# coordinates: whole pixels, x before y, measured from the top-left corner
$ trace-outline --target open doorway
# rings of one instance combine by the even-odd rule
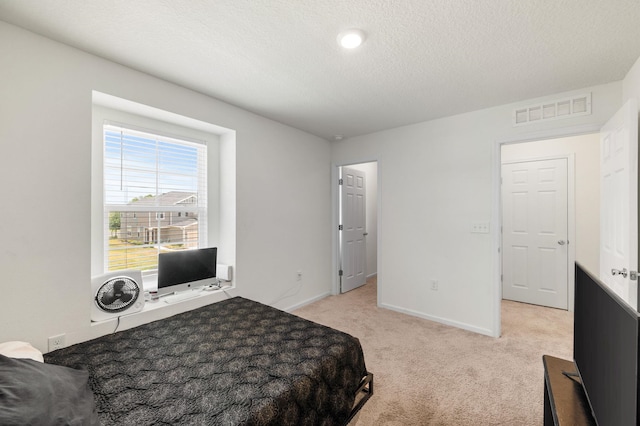
[[[512,144],[523,146],[533,141],[559,148],[568,137],[582,138],[590,135],[599,140],[597,151],[598,164],[591,167],[583,174],[577,169],[586,170],[581,166],[583,157],[573,150],[576,159],[575,234],[575,260],[602,280],[633,308],[637,310],[639,293],[636,285],[638,265],[638,104],[632,97],[602,126],[591,125],[545,131],[535,134],[535,138],[526,136],[519,140],[497,141],[494,153],[494,211],[492,222],[501,230],[503,225],[502,210],[502,165],[503,149]],[[494,243],[498,254],[494,259],[495,292],[494,323],[495,338],[501,335],[501,320],[503,261],[502,232],[494,232]],[[585,197],[579,197],[580,188],[589,188],[583,179],[598,176],[598,183],[592,185],[590,194]],[[569,310],[573,310],[573,282],[569,281]],[[590,219],[590,226],[581,226],[585,219]],[[573,152],[565,149],[563,153],[553,153],[558,155]],[[595,196],[594,188],[598,188],[599,196]],[[598,247],[596,256],[594,247]]]
[[[338,223],[337,242],[337,285],[335,293],[343,293],[354,289],[366,284],[376,283],[377,274],[378,240],[378,165],[376,161],[362,163],[337,166],[338,185],[336,214]]]
[[[600,220],[600,183],[599,132],[581,135],[501,145],[501,177],[502,299],[511,300],[573,311],[574,273],[573,264],[577,260],[591,270],[597,271],[599,266]]]

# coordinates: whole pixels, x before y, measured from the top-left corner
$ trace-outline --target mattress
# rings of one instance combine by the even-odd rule
[[[357,392],[364,377],[368,375],[361,346],[357,339],[347,334],[245,298],[235,297],[224,301],[45,354],[45,362],[88,371],[90,387],[94,395],[101,424],[109,425],[152,425],[172,424],[245,425],[343,425],[349,419]]]

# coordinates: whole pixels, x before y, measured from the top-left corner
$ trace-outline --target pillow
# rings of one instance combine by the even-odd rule
[[[93,395],[88,385],[88,372],[51,364],[42,363],[29,359],[13,359],[0,354],[0,425],[99,425]]]
[[[41,352],[35,348],[30,344],[26,342],[16,341],[10,341],[8,342],[0,343],[0,354],[13,358],[29,358],[40,362],[44,362],[43,356]]]

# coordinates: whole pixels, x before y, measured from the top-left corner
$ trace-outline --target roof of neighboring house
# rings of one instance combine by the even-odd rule
[[[171,206],[179,204],[191,197],[196,197],[197,199],[197,194],[192,192],[171,191],[157,196],[152,196],[146,197],[130,202],[129,205],[150,205]]]
[[[193,218],[188,218],[178,221],[174,222],[170,224],[163,224],[160,226],[152,226],[155,224],[153,223],[148,226],[145,226],[145,229],[156,229],[161,228],[159,229],[174,228],[184,228],[192,226],[197,224],[197,219]]]
[[[179,227],[184,228],[198,224],[196,219],[189,218],[187,219],[186,219],[174,222],[168,225],[165,226],[167,227]]]

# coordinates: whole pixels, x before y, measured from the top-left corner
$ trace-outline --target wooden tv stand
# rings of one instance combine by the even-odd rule
[[[544,376],[544,426],[567,426],[596,425],[595,419],[592,417],[588,401],[582,387],[579,382],[579,377],[571,378],[564,375],[563,371],[569,373],[576,373],[574,362],[543,354]]]

